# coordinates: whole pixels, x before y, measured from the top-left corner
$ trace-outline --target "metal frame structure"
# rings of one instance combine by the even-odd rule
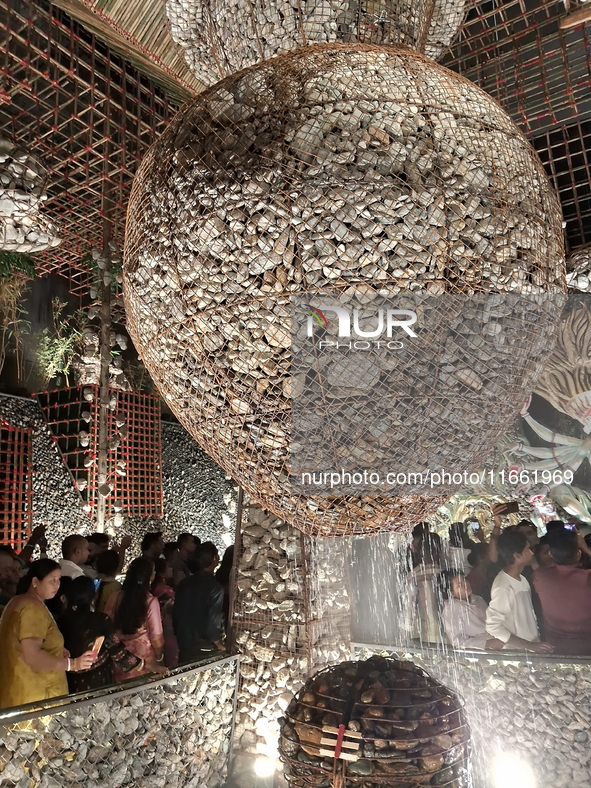
[[[8,544],[18,551],[23,548],[31,531],[32,519],[32,429],[11,426],[5,420],[0,420],[0,542]]]
[[[103,194],[107,183],[112,205],[113,240],[122,242],[128,193],[135,170],[148,148],[168,122],[175,109],[162,90],[96,37],[46,0],[0,0],[0,27],[4,32],[4,39],[0,44],[0,126],[5,134],[27,147],[49,170],[48,200],[44,205],[45,214],[60,225],[63,242],[61,246],[36,258],[38,273],[58,272],[69,279],[72,292],[84,295],[87,288],[90,249],[102,247]]]
[[[116,513],[114,502],[121,501],[125,515],[142,517],[163,515],[162,468],[162,450],[159,399],[150,395],[111,389],[108,423],[108,436],[111,441],[117,436],[117,418],[122,416],[129,435],[108,452],[108,482],[113,490],[106,499],[106,515],[111,516]],[[96,512],[98,493],[97,455],[98,451],[98,387],[75,387],[38,393],[37,397],[49,426],[75,481],[82,478],[87,486],[81,492],[83,500]],[[81,446],[80,431],[88,432],[88,447]],[[122,462],[125,475],[117,473],[117,464]],[[92,393],[92,399],[86,400],[83,393]],[[84,461],[92,463],[86,466]]]
[[[537,0],[475,0],[456,43],[442,63],[477,84],[497,100],[526,134],[537,151],[560,197],[566,224],[565,232],[568,245],[573,248],[591,240],[591,156],[587,153],[591,148],[591,29],[582,22],[572,27],[560,27],[567,15],[567,4],[572,12],[583,6],[582,0],[541,2]]]

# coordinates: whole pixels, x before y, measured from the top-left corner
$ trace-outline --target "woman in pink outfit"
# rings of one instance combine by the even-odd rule
[[[115,665],[113,670],[115,679],[120,681],[149,673],[165,673],[166,669],[163,664],[164,658],[164,645],[162,619],[158,599],[149,592],[154,575],[154,565],[151,560],[141,557],[131,562],[121,589],[109,597],[105,611],[114,621],[117,636],[129,651],[144,661],[142,666],[124,674]]]
[[[161,557],[155,560],[155,576],[152,585],[152,594],[159,600],[164,634],[164,664],[169,668],[178,666],[178,646],[174,631],[172,617],[172,609],[174,604],[175,592],[171,585],[173,574],[173,569],[166,559]]]

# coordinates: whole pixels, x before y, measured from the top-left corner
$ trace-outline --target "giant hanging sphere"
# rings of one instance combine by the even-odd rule
[[[461,485],[453,483],[434,498],[414,488],[409,495],[300,495],[290,487],[291,296],[295,294],[403,294],[423,293],[432,298],[476,294],[524,295],[533,299],[566,291],[560,208],[538,158],[504,111],[476,86],[404,46],[316,45],[272,59],[221,81],[183,108],[147,155],[135,179],[128,213],[123,282],[130,331],[137,349],[167,404],[204,449],[261,504],[310,534],[343,534],[407,528],[428,514]],[[431,456],[444,457],[449,470],[473,470],[490,451],[519,408],[552,345],[552,332],[561,310],[560,296],[512,335],[500,309],[481,336],[470,336],[469,314],[450,306],[454,319],[441,317],[442,327],[454,325],[444,357],[411,359],[417,374],[406,392],[404,419],[392,420],[384,435],[389,445],[420,446],[423,468]],[[363,387],[382,374],[378,357],[364,375]],[[355,393],[341,374],[338,390]],[[381,437],[367,438],[378,447]]]

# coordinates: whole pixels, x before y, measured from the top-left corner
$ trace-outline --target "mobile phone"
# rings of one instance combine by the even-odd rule
[[[576,527],[577,527],[575,523],[564,523],[565,530],[566,529],[571,530],[571,531],[576,529]]]
[[[479,521],[475,520],[470,520],[469,519],[468,524],[472,533],[472,535],[475,535],[480,529],[480,525]]]
[[[103,637],[105,636],[100,636],[96,638],[94,642],[91,650],[97,654],[99,653],[105,638]]]
[[[511,502],[506,502],[501,504],[497,504],[497,505],[501,511],[502,515],[507,515],[513,513],[519,513],[519,504],[516,500]]]
[[[93,580],[95,591],[99,591],[98,590],[102,581],[98,578],[94,579]]]

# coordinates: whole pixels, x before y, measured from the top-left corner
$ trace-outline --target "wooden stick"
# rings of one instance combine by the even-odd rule
[[[561,19],[560,24],[560,29],[569,29],[591,21],[591,6],[586,8],[581,8],[569,15]]]

